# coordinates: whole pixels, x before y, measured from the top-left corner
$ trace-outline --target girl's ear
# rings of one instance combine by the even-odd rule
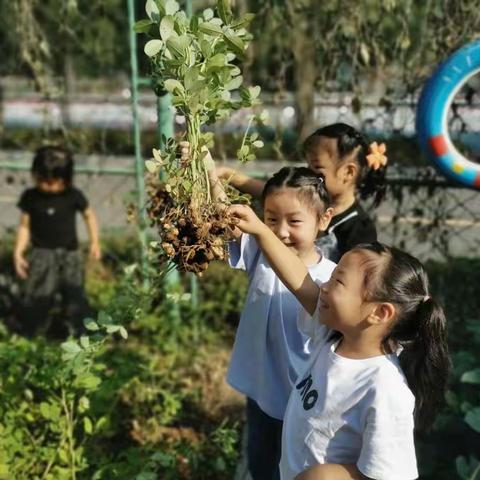
[[[358,169],[358,165],[354,162],[349,162],[342,166],[342,173],[341,178],[344,184],[345,183],[349,183],[347,184],[355,183],[356,177],[357,179]]]
[[[370,314],[367,319],[368,323],[371,325],[384,325],[390,322],[395,316],[396,311],[395,307],[392,303],[386,302],[377,303],[374,309]]]
[[[327,208],[323,215],[319,218],[318,226],[318,230],[323,232],[327,229],[333,215],[333,208],[329,207],[330,208]]]

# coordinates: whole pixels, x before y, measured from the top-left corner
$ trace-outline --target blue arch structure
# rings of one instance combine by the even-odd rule
[[[459,49],[440,65],[424,86],[418,103],[416,119],[416,128],[421,147],[432,161],[445,175],[454,180],[475,188],[480,189],[480,164],[470,161],[458,151],[451,141],[448,130],[448,114],[450,106],[455,96],[460,89],[471,77],[480,72],[480,39]]]

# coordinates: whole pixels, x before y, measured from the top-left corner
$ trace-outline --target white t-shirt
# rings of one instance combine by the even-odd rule
[[[297,325],[297,317],[302,308],[295,296],[288,290],[275,273],[261,251],[254,237],[244,233],[239,242],[231,242],[229,247],[230,253],[229,261],[232,267],[246,270],[249,277],[249,287],[246,301],[237,331],[227,378],[232,387],[254,400],[265,413],[274,418],[283,420],[290,393],[298,376],[305,368],[310,356],[307,344],[309,338],[300,332]],[[336,265],[323,256],[318,263],[307,268],[313,279],[322,283],[328,281]]]
[[[299,328],[312,337],[312,355],[305,372],[298,379],[289,399],[283,425],[280,471],[282,480],[292,480],[297,475],[315,464],[355,464],[364,475],[375,480],[412,480],[418,478],[413,433],[413,414],[415,399],[407,384],[396,354],[379,356],[360,360],[346,358],[334,353],[339,340],[331,339],[332,331],[319,323],[318,307],[312,318],[305,313],[299,315]]]

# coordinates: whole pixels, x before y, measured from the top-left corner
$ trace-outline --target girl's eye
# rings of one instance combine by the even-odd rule
[[[338,279],[336,279],[336,282],[342,285],[344,285],[344,283]]]
[[[267,218],[267,221],[270,223],[272,223],[276,221],[274,218]]]
[[[299,220],[291,220],[291,223],[300,223],[303,221]]]

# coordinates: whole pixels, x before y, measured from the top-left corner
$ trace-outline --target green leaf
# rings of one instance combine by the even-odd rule
[[[243,145],[237,152],[237,155],[239,158],[244,157],[247,155],[248,155],[250,149],[249,148],[247,145]]]
[[[159,19],[159,15],[160,13],[155,1],[153,0],[147,0],[145,8],[146,12],[151,21],[157,22]]]
[[[262,148],[264,146],[264,142],[260,140],[257,140],[253,142],[252,145],[257,148]]]
[[[470,468],[468,463],[465,457],[461,456],[458,456],[455,461],[456,465],[456,469],[461,479],[468,479],[470,471]]]
[[[168,79],[164,81],[164,85],[165,89],[171,93],[172,93],[176,90],[177,90],[182,93],[184,93],[184,88],[181,82],[175,79]]]
[[[49,406],[49,404],[45,402],[41,402],[40,407],[40,412],[43,417],[43,418],[47,419],[47,420],[51,418],[50,404]]]
[[[95,427],[95,429],[97,432],[105,426],[108,425],[108,421],[107,417],[103,416],[96,422]]]
[[[480,407],[476,407],[468,412],[465,417],[465,420],[468,425],[474,430],[480,433]]]
[[[78,353],[82,351],[82,348],[74,341],[68,341],[61,344],[61,347],[65,352],[74,354]]]
[[[104,311],[100,311],[98,315],[98,324],[102,326],[106,326],[107,325],[112,324],[113,321],[111,316]]]
[[[189,47],[190,41],[189,37],[185,35],[176,37],[172,35],[167,41],[167,47],[174,57],[184,59],[186,55],[186,51]]]
[[[211,22],[204,22],[199,25],[199,31],[211,36],[217,36],[222,35],[223,32],[221,27]]]
[[[194,84],[199,78],[200,74],[200,70],[199,67],[194,67],[187,69],[184,79],[185,89],[187,90],[191,90],[191,89]]]
[[[152,173],[156,173],[159,170],[160,166],[158,162],[151,160],[146,160],[145,162],[145,166],[148,172]]]
[[[93,426],[91,421],[90,418],[84,416],[83,423],[85,433],[90,434],[88,435],[92,434],[93,430]]]
[[[79,407],[79,409],[81,413],[87,411],[90,407],[90,402],[88,398],[84,396],[80,398],[78,403]]]
[[[222,67],[226,65],[227,61],[226,57],[223,53],[219,53],[211,57],[208,61],[208,67]]]
[[[228,24],[232,16],[232,13],[230,8],[230,4],[229,0],[217,0],[217,10],[220,17],[225,24]]]
[[[243,56],[244,58],[245,45],[243,41],[237,36],[225,33],[223,34],[225,40],[233,50],[235,54],[242,58]]]
[[[85,318],[83,321],[83,323],[86,329],[90,331],[98,331],[99,329],[99,327],[95,320],[91,318]]]
[[[118,325],[108,325],[106,328],[107,333],[115,333],[119,331],[121,327]]]
[[[214,16],[214,13],[212,9],[211,8],[207,8],[207,9],[203,11],[203,18],[207,21],[211,20]]]
[[[158,478],[157,474],[156,473],[148,472],[142,472],[136,476],[134,480],[157,480]]]
[[[127,330],[123,327],[120,327],[119,332],[119,333],[123,339],[127,340],[128,338],[128,334]]]
[[[138,21],[137,21],[134,26],[134,31],[137,33],[147,33],[150,29],[151,26],[155,23],[148,19],[143,19]]]
[[[88,349],[88,348],[90,344],[89,337],[85,335],[82,335],[80,338],[80,344],[83,349]]]
[[[269,118],[269,112],[267,110],[263,110],[259,116],[258,119],[259,117],[260,122],[264,123],[268,122]]]
[[[209,41],[205,40],[201,40],[200,43],[200,49],[204,57],[207,59],[211,56],[212,52],[211,44]]]
[[[480,368],[477,368],[477,369],[466,372],[461,376],[461,381],[465,383],[478,384],[480,384]]]
[[[230,75],[233,77],[237,76],[241,74],[241,69],[236,66],[234,66],[230,68]]]
[[[158,39],[154,39],[149,41],[145,44],[144,51],[147,56],[152,57],[159,53],[162,47],[163,47],[163,41]]]
[[[59,450],[58,454],[60,459],[63,463],[68,464],[69,462],[68,454],[66,449],[64,448],[63,448]],[[63,477],[63,476],[59,478],[69,478],[67,477]],[[58,472],[58,469],[57,470]]]
[[[174,31],[175,23],[174,18],[170,15],[166,15],[161,20],[159,29],[162,40],[165,41],[169,38],[175,33]]]
[[[231,24],[230,27],[234,29],[239,29],[248,26],[255,17],[255,14],[250,13],[246,13],[246,14],[236,21]]]
[[[222,26],[224,22],[219,18],[217,17],[215,17],[211,19],[210,22],[211,23],[218,26]]]
[[[84,374],[80,375],[76,378],[75,383],[78,387],[83,388],[88,390],[93,389],[95,389],[101,383],[101,379],[98,377],[94,375],[90,374]]]
[[[191,85],[189,89],[189,93],[194,94],[195,94],[202,90],[206,85],[205,81],[203,80],[197,80]],[[200,99],[200,98],[198,95],[197,98],[198,102]]]
[[[248,90],[249,94],[251,99],[254,100],[258,97],[261,91],[261,87],[260,86],[257,86],[253,87],[249,87]]]
[[[239,88],[242,84],[243,80],[243,78],[241,75],[234,78],[224,86],[228,90],[235,90]]]
[[[180,8],[178,3],[174,0],[167,0],[166,4],[165,5],[165,9],[166,15],[172,15],[176,13],[179,9]]]

